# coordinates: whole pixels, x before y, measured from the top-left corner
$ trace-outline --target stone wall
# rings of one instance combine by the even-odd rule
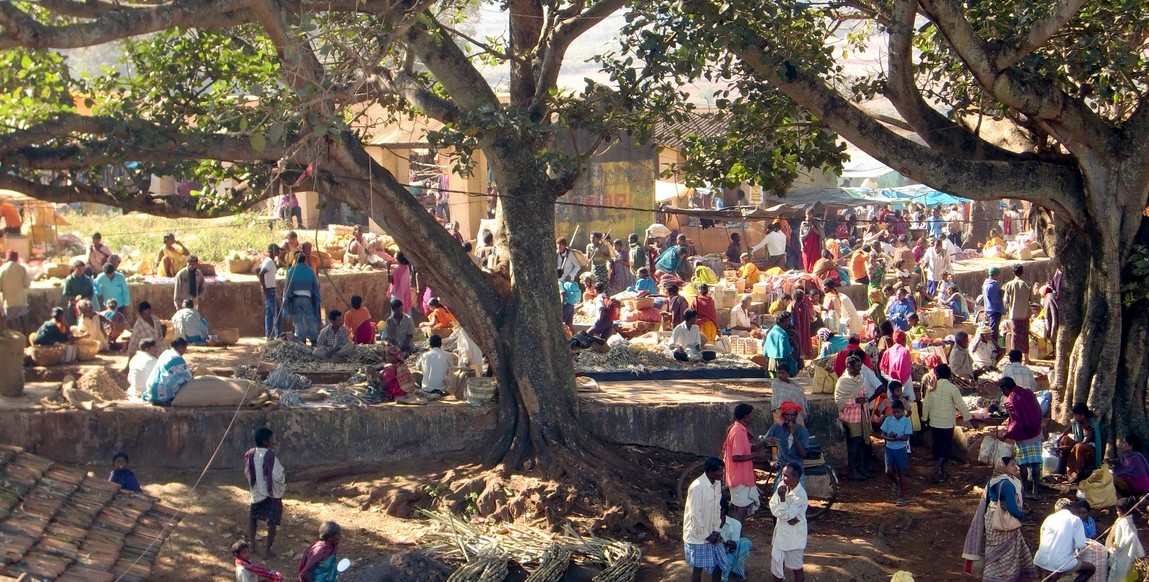
[[[436,456],[456,451],[475,450],[495,427],[496,413],[494,404],[477,408],[453,403],[428,406],[384,406],[344,408],[301,408],[269,411],[241,411],[211,468],[239,469],[255,429],[266,425],[276,432],[280,453],[295,469],[349,462],[383,462]],[[128,452],[134,465],[166,469],[200,469],[207,462],[235,414],[233,408],[162,408],[139,404],[130,404],[102,411],[56,410],[5,410],[6,422],[0,424],[0,443],[18,446],[61,463],[106,465],[117,450]],[[656,447],[701,455],[717,455],[731,421],[734,403],[718,402],[664,405],[604,404],[583,398],[581,416],[590,432],[610,442]],[[840,439],[833,400],[818,396],[812,400],[809,428],[827,447]],[[769,400],[747,399],[759,409],[752,424],[756,433],[764,433],[772,421],[767,413]]]
[[[261,284],[252,276],[225,275],[238,279],[227,283],[207,285],[200,309],[212,328],[239,328],[241,336],[262,337],[264,332],[264,303]],[[389,297],[389,284],[386,272],[372,272],[320,275],[319,280],[324,309],[348,310],[351,295],[360,295],[374,317],[381,319],[389,314],[390,310],[385,304]],[[129,289],[132,303],[131,312],[134,321],[135,305],[142,301],[147,301],[153,306],[153,313],[162,319],[170,319],[176,310],[173,302],[174,284],[130,284]],[[29,321],[36,326],[49,318],[52,308],[63,305],[61,288],[55,287],[35,287],[29,292],[30,316]],[[284,283],[282,278],[277,284],[281,295]],[[285,330],[291,330],[290,324],[285,322]]]
[[[241,469],[243,453],[253,445],[252,436],[257,428],[267,426],[276,432],[280,455],[295,469],[344,462],[375,462],[427,457],[476,448],[495,426],[495,408],[491,406],[475,409],[463,403],[446,406],[387,406],[338,409],[324,408],[303,408],[269,411],[241,411],[211,467],[217,469]],[[234,415],[234,408],[161,408],[148,405],[128,405],[98,412],[79,411],[17,410],[5,411],[6,421],[0,424],[0,443],[15,445],[62,463],[108,465],[114,452],[127,451],[134,465],[170,469],[200,469],[207,463]]]

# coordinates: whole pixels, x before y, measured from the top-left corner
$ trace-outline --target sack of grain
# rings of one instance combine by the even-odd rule
[[[171,403],[175,407],[201,407],[230,406],[235,407],[252,401],[260,397],[264,390],[257,384],[247,379],[227,378],[212,376],[204,376],[195,378],[182,386]]]

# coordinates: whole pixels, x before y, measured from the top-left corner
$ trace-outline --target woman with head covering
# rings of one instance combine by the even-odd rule
[[[317,343],[321,300],[320,289],[316,273],[307,262],[303,251],[299,252],[296,263],[286,272],[284,295],[284,314],[291,318],[294,329],[294,335],[301,340],[310,340],[313,346]],[[304,243],[305,250],[309,243]]]
[[[973,562],[984,561],[983,580],[990,582],[1015,582],[1019,580],[1036,578],[1038,573],[1032,559],[1033,555],[1025,541],[1020,528],[1003,531],[995,528],[993,513],[1003,510],[1019,521],[1024,518],[1022,488],[1019,476],[1020,470],[1011,456],[995,460],[993,474],[986,487],[986,493],[982,498],[966,536],[962,557],[967,560],[966,572],[971,574]]]
[[[846,348],[849,340],[845,337],[836,333],[828,328],[820,328],[817,333],[818,338],[822,341],[818,358],[821,358],[836,354]]]
[[[1072,409],[1073,416],[1069,429],[1062,434],[1058,441],[1059,461],[1057,473],[1067,475],[1074,484],[1086,478],[1095,470],[1100,468],[1102,459],[1101,451],[1097,450],[1098,443],[1103,443],[1100,425],[1094,414],[1085,403],[1076,403]]]

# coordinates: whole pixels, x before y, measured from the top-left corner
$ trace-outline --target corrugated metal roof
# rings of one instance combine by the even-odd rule
[[[365,131],[368,145],[399,148],[423,148],[428,145],[427,136],[428,132],[442,130],[444,125],[437,120],[421,116],[410,116],[395,113],[377,105],[371,105],[355,117],[352,124],[354,128]]]
[[[700,109],[689,113],[687,119],[672,124],[662,123],[657,123],[654,132],[656,144],[673,149],[683,147],[686,136],[695,135],[701,138],[709,138],[719,136],[727,130],[727,122],[718,119],[716,110],[706,109]]]

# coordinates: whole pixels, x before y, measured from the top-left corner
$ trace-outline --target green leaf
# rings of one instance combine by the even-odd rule
[[[265,136],[261,133],[253,133],[250,137],[250,142],[252,146],[256,152],[263,152],[266,148],[266,140]]]

